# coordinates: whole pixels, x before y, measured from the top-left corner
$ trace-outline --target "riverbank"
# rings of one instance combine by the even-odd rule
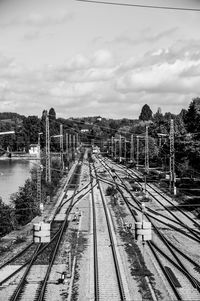
[[[35,156],[27,154],[13,154],[11,157],[5,156],[4,155],[0,156],[0,160],[2,161],[17,160],[37,160],[39,159]]]
[[[35,223],[37,223],[41,221],[41,216],[36,216],[32,221],[23,226],[19,227],[19,228],[12,231],[8,234],[0,238],[0,259],[1,263],[3,263],[13,257],[33,241],[33,235],[32,231],[34,222]],[[75,167],[76,163],[75,161],[73,165],[72,165],[68,175],[62,177],[52,199],[49,198],[47,202],[44,205],[43,220],[47,220],[52,216],[55,211],[57,207],[56,208],[59,198],[61,198],[65,189],[66,185],[68,182]]]

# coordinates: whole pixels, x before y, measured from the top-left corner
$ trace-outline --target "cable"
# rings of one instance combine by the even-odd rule
[[[190,8],[178,7],[164,6],[146,5],[135,4],[127,3],[119,3],[115,2],[101,1],[93,0],[95,1],[89,0],[75,0],[81,2],[85,2],[97,4],[111,5],[118,6],[126,6],[131,7],[146,8],[155,9],[172,10],[187,11],[191,11],[200,12],[200,9],[196,8]]]

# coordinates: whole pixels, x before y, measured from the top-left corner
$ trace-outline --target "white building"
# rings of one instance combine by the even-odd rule
[[[39,154],[39,145],[37,144],[30,144],[29,153],[31,156],[38,156]]]

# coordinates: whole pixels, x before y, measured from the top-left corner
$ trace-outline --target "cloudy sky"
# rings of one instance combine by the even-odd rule
[[[163,113],[167,111],[179,113],[182,108],[187,108],[192,99],[200,95],[200,12],[152,9],[89,3],[69,0],[0,0],[0,112],[15,112],[26,115],[36,115],[41,116],[42,111],[54,107],[58,116],[66,118],[70,117],[89,116],[99,115],[110,118],[138,118],[142,106],[147,103],[155,113],[160,106]],[[112,0],[116,2],[136,4],[183,7],[200,9],[200,0]]]

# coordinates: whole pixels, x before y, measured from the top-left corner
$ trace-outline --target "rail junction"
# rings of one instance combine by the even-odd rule
[[[136,170],[128,168],[96,153],[92,154],[91,149],[87,148],[82,150],[82,155],[74,164],[67,177],[59,196],[51,207],[45,210],[44,215],[45,222],[50,224],[51,239],[49,243],[30,243],[15,255],[11,254],[9,258],[0,265],[0,300],[23,300],[27,301],[58,300],[112,300],[146,301],[171,300],[196,301],[200,300],[200,283],[199,279],[200,267],[200,222],[191,214],[180,209],[177,203],[155,185],[145,183],[142,174]],[[152,224],[152,239],[143,241],[136,233],[135,224],[141,220]],[[145,194],[146,202],[142,202],[141,196]]]

